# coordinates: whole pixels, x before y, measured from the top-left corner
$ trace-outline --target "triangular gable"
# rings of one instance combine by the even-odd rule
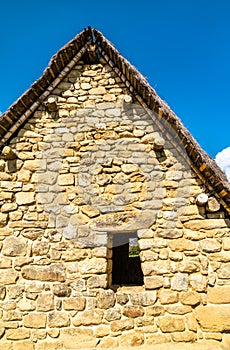
[[[188,155],[191,162],[191,166],[203,183],[205,184],[209,191],[213,192],[230,214],[230,185],[225,175],[217,165],[215,161],[203,151],[199,145],[170,108],[157,94],[155,90],[150,86],[146,80],[115,48],[100,32],[89,27],[79,34],[62,48],[52,58],[47,68],[42,75],[0,118],[0,147],[2,148],[21,126],[47,97],[51,94],[53,90],[68,73],[79,60],[83,59],[89,62],[101,57],[109,64],[146,111],[150,110],[154,112],[169,124],[179,137]]]

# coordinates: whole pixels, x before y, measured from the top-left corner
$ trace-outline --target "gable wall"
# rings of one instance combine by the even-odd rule
[[[62,348],[74,348],[78,339],[77,347],[115,347],[119,345],[136,345],[170,341],[194,341],[201,337],[222,339],[221,331],[229,331],[229,304],[230,251],[229,222],[222,208],[214,213],[196,205],[195,198],[206,190],[189,165],[184,152],[179,151],[180,143],[175,134],[172,142],[163,135],[160,127],[167,128],[158,117],[154,123],[149,115],[136,103],[118,77],[104,64],[87,66],[80,63],[52,93],[58,102],[58,112],[49,112],[45,103],[39,108],[10,143],[17,154],[17,160],[0,160],[1,200],[0,227],[0,284],[2,344],[10,349],[23,346],[27,349],[43,349],[58,346]],[[108,234],[112,232],[126,233],[134,230],[138,234],[145,287],[120,287],[116,292],[111,288],[111,251],[108,247]]]

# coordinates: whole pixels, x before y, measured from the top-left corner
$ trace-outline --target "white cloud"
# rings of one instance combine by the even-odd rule
[[[229,182],[230,180],[230,147],[227,147],[217,154],[215,159],[217,163],[220,167],[225,173],[228,179]]]

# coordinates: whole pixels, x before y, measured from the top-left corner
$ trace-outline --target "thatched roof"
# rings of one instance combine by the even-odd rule
[[[180,120],[164,101],[159,97],[154,89],[150,86],[146,80],[115,48],[100,32],[95,29],[88,28],[84,30],[57,52],[52,58],[47,68],[41,77],[0,117],[0,147],[4,146],[20,127],[59,83],[68,73],[78,60],[83,60],[87,62],[94,62],[102,56],[123,81],[142,106],[156,113],[172,127],[180,139],[189,157],[192,167],[202,181],[213,194],[217,197],[228,212],[230,214],[230,185],[225,175],[210,156],[205,153]]]

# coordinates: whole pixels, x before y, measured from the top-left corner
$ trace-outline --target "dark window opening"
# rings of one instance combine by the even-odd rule
[[[134,233],[124,233],[120,234],[116,233],[112,235],[112,285],[143,285],[143,273],[141,267],[139,252],[138,241],[137,235]]]

